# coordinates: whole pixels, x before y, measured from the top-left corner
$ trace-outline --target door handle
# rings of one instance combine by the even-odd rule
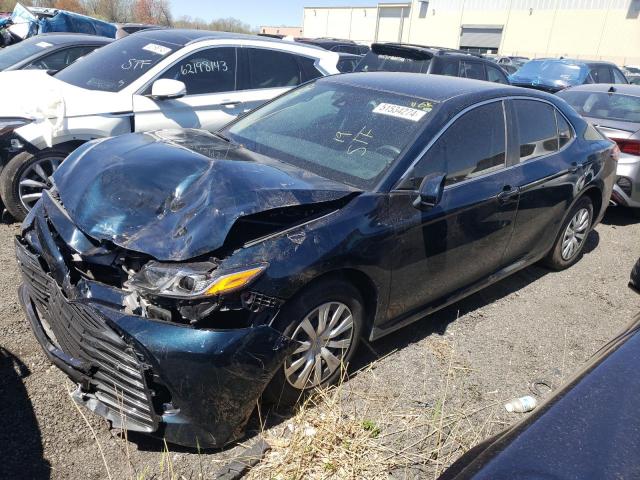
[[[497,195],[498,202],[502,204],[508,203],[514,197],[518,196],[520,192],[520,187],[512,187],[507,185],[502,189],[504,190]]]
[[[223,102],[219,105],[229,108],[234,107],[240,104],[242,102],[238,101],[226,101],[224,102]]]

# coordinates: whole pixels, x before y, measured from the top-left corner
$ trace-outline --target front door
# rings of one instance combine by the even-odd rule
[[[443,196],[438,205],[426,211],[417,210],[412,204],[417,192],[397,190],[390,195],[390,214],[396,225],[396,247],[392,256],[394,260],[389,312],[391,323],[399,322],[426,307],[441,304],[450,297],[496,272],[503,266],[503,257],[511,235],[517,208],[518,192],[509,185],[510,177],[506,165],[506,139],[503,101],[497,101],[476,108],[464,114],[445,131],[415,166],[412,173],[417,185],[423,176],[438,172],[446,173],[446,184]]]
[[[237,90],[239,68],[238,55],[238,48],[230,46],[220,47],[210,47],[190,54],[173,65],[155,79],[172,79],[184,82],[187,92],[184,97],[177,99],[155,99],[150,97],[152,84],[140,95],[134,95],[133,101],[135,120],[135,131],[147,131],[162,128],[200,128],[211,131],[215,131],[246,110],[245,103],[248,99],[246,93]]]

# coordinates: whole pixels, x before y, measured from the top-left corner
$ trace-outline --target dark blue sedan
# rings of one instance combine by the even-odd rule
[[[416,74],[370,73],[322,77],[274,100],[213,135],[202,131],[160,131],[89,142],[71,154],[54,174],[54,186],[31,211],[15,244],[23,276],[21,298],[32,328],[50,359],[79,385],[73,398],[115,425],[163,436],[168,442],[205,447],[221,446],[239,437],[259,397],[290,404],[315,387],[336,381],[363,338],[373,341],[540,260],[556,270],[569,267],[580,258],[588,233],[601,219],[612,192],[618,149],[560,99],[543,92],[472,80]]]

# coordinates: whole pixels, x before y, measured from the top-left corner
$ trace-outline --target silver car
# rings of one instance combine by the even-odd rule
[[[618,164],[616,182],[612,196],[612,202],[619,205],[634,208],[635,213],[640,215],[640,85],[608,84],[587,84],[566,89],[557,94],[565,100],[581,115],[609,138],[617,143],[621,152]]]

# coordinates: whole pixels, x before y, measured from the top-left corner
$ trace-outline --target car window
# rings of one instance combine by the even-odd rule
[[[460,72],[460,76],[473,79],[484,80],[486,79],[484,68],[484,66],[482,63],[476,62],[461,61]]]
[[[565,92],[561,92],[560,96],[572,106],[580,115],[598,119],[605,119],[636,123],[640,121],[640,96],[625,95],[616,93],[575,91],[569,90]]]
[[[489,65],[485,65],[487,73],[487,81],[494,82],[502,84],[507,84],[509,83],[505,75],[498,69],[494,67]]]
[[[559,149],[563,148],[573,137],[573,132],[571,127],[568,122],[562,114],[555,109],[555,114],[556,118],[557,126],[559,141]]]
[[[251,151],[330,179],[365,189],[373,187],[430,119],[432,110],[437,108],[437,103],[427,99],[341,84],[337,81],[308,84],[254,111],[233,124],[224,132],[230,139]]]
[[[439,138],[414,168],[413,176],[418,180],[431,173],[446,172],[445,185],[450,185],[488,173],[493,172],[505,167],[506,153],[506,148],[504,114],[502,102],[494,102],[476,108],[465,114],[453,123]]]
[[[232,91],[236,90],[237,64],[237,52],[235,47],[216,47],[192,53],[180,60],[157,78],[178,80],[184,82],[188,95],[206,94]],[[151,85],[148,89],[150,94]]]
[[[338,61],[337,65],[337,69],[342,73],[346,73],[353,72],[353,71],[357,64],[358,60],[359,59],[351,58],[346,58]]]
[[[610,70],[607,65],[597,65],[592,67],[590,71],[592,77],[595,83],[613,83],[613,78]]]
[[[534,159],[548,154],[558,150],[558,135],[554,108],[549,104],[533,100],[515,100],[514,104],[516,120],[519,134],[519,141],[520,161],[522,162]]]
[[[433,72],[441,75],[458,77],[459,73],[459,61],[452,59],[443,59],[438,62],[439,66],[439,72]]]
[[[250,77],[249,88],[258,89],[295,86],[301,83],[301,72],[295,56],[289,53],[265,49],[247,48],[248,62],[250,70]]]
[[[302,83],[322,76],[324,74],[317,69],[316,64],[316,59],[302,56],[296,56],[302,71]]]
[[[94,49],[98,47],[80,46],[60,50],[44,56],[24,67],[30,69],[38,69],[59,71],[66,67],[79,58],[94,50]]]
[[[614,79],[614,83],[626,84],[629,82],[628,81],[624,75],[617,68],[613,68],[612,70]]]
[[[428,71],[431,58],[423,59],[416,59],[398,56],[382,54],[377,54],[373,51],[369,51],[363,58],[357,66],[355,71],[362,72],[371,72],[376,71],[399,72],[424,73]]]
[[[179,48],[176,44],[155,40],[134,34],[120,39],[117,41],[96,50],[81,61],[74,63],[56,74],[55,78],[66,83],[85,89],[101,91],[118,92],[137,80],[157,64]]]
[[[338,46],[332,48],[331,51],[347,53],[353,54],[357,54],[359,49],[355,46],[347,45],[336,45]]]

